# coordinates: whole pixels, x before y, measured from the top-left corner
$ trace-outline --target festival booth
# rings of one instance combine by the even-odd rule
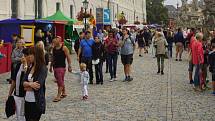
[[[73,30],[72,25],[77,21],[74,19],[72,19],[64,15],[61,10],[58,10],[56,13],[51,16],[48,17],[43,19],[44,20],[53,21],[54,25],[54,30],[55,36],[60,36],[62,39],[62,43],[63,41],[65,45],[71,50],[71,45],[70,43],[72,42],[68,42],[67,39],[71,40],[73,34]]]
[[[6,56],[1,59],[0,60],[0,65],[1,69],[0,70],[0,74],[2,73],[9,72],[10,70],[11,63],[12,43],[11,35],[13,34],[17,34],[22,36],[23,38],[24,36],[24,40],[26,43],[25,47],[26,46],[33,46],[34,44],[34,33],[35,29],[40,29],[38,28],[45,30],[46,26],[47,26],[53,23],[49,21],[35,20],[30,20],[12,19],[8,19],[0,21],[0,40],[2,40],[4,41],[0,48],[0,52]]]

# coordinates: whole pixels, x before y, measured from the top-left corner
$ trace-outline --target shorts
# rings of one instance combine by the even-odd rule
[[[56,79],[58,86],[62,86],[60,87],[64,86],[64,78],[66,70],[65,68],[54,68],[54,75]]]
[[[133,62],[133,54],[128,54],[130,55],[121,55],[121,60],[123,65],[125,65],[130,64],[130,66]]]
[[[194,64],[190,61],[189,60],[189,65],[188,70],[189,72],[193,72]]]

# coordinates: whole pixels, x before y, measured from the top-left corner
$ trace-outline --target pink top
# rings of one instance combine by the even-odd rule
[[[204,62],[204,53],[202,43],[198,41],[193,41],[192,46],[191,44],[192,56],[192,60],[193,64],[203,64]]]

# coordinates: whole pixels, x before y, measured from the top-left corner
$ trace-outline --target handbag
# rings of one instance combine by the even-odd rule
[[[92,60],[92,64],[95,65],[99,64],[100,60],[101,59],[95,59],[97,60]]]
[[[16,106],[15,105],[15,101],[13,96],[9,96],[6,102],[5,108],[5,112],[7,117],[8,118],[13,115],[15,114]]]

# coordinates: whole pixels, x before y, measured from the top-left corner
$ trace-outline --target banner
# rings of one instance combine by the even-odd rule
[[[103,14],[104,19],[103,17],[103,23],[106,24],[111,24],[110,13],[110,9],[104,9]]]
[[[103,14],[103,8],[96,8],[96,24],[103,24],[103,17],[104,19]]]

